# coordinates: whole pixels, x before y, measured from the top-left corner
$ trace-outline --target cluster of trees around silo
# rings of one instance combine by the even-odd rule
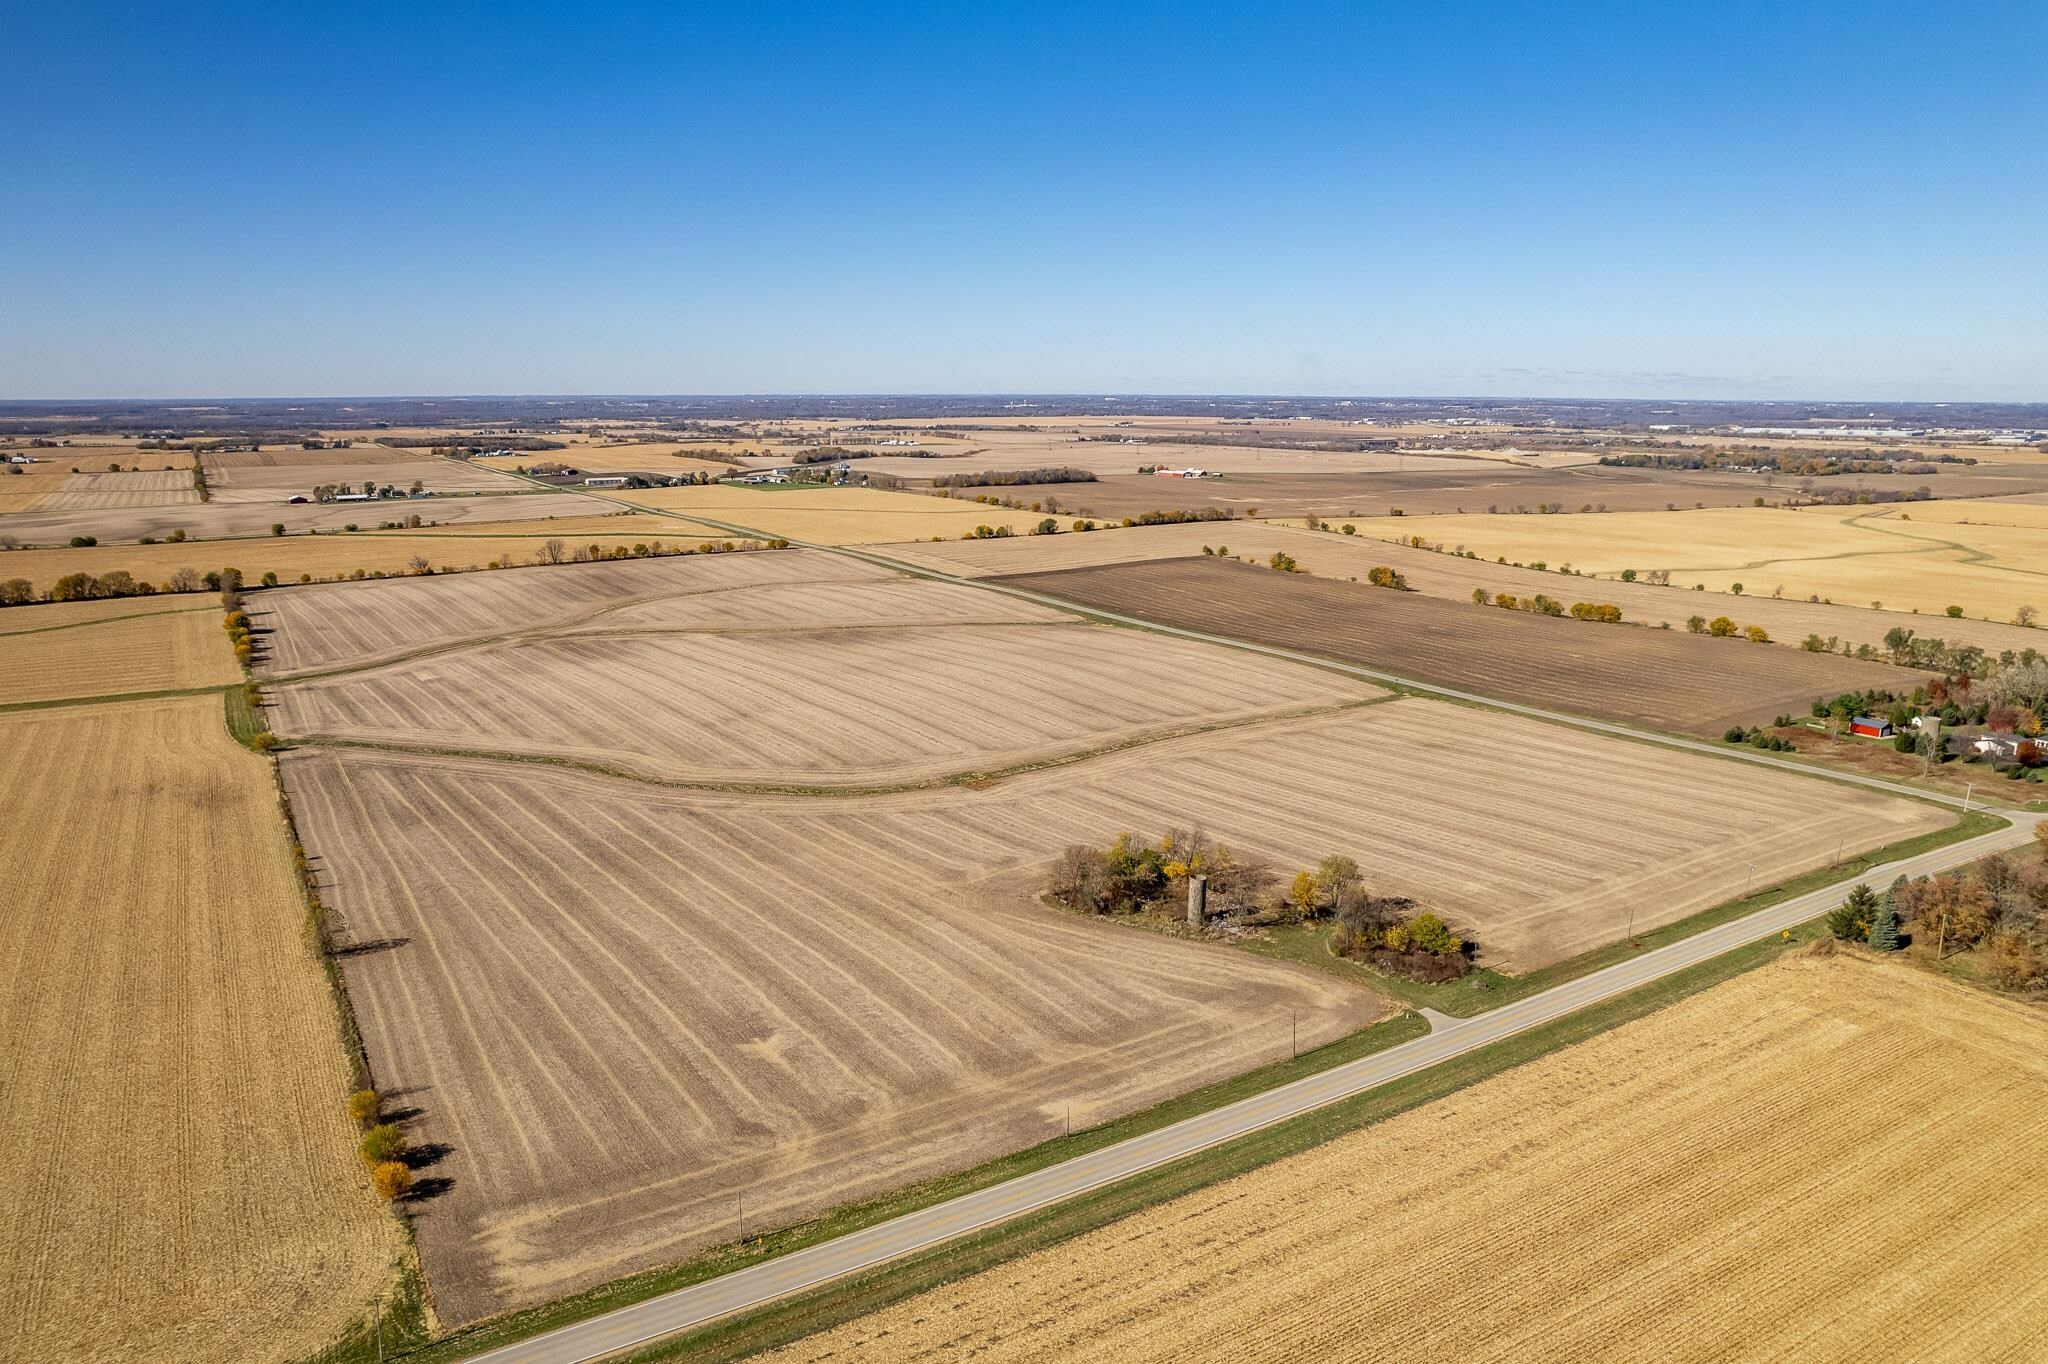
[[[1069,908],[1103,915],[1155,913],[1181,919],[1191,875],[1207,877],[1207,911],[1212,924],[1237,929],[1327,922],[1331,951],[1416,980],[1453,980],[1469,971],[1476,946],[1453,932],[1436,913],[1420,909],[1407,897],[1374,894],[1352,858],[1334,854],[1287,877],[1263,859],[1239,854],[1197,830],[1172,830],[1154,843],[1125,832],[1106,847],[1070,845],[1056,862],[1044,890],[1048,899]]]

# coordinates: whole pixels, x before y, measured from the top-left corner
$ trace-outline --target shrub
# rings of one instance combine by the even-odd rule
[[[359,1152],[366,1163],[374,1167],[383,1163],[396,1161],[402,1158],[408,1148],[402,1129],[391,1123],[380,1123],[370,1127],[364,1134],[359,1143]]]
[[[1401,591],[1411,590],[1403,575],[1393,568],[1386,566],[1375,566],[1367,573],[1367,581],[1374,586]]]
[[[396,1160],[379,1162],[372,1170],[372,1182],[377,1195],[387,1201],[394,1201],[409,1192],[412,1182],[411,1170],[403,1163]]]
[[[375,1090],[366,1088],[351,1093],[347,1100],[347,1109],[352,1120],[359,1125],[370,1124],[380,1112],[381,1100]]]
[[[286,532],[286,528],[284,523],[272,523],[270,530],[273,537],[282,537]]]
[[[1687,619],[1686,625],[1689,632],[1696,634],[1704,633],[1707,628],[1707,620],[1703,615],[1695,614]]]
[[[1959,605],[1951,605],[1945,608],[1945,614],[1951,618],[1959,618],[1963,616],[1965,610]]]
[[[1275,551],[1268,561],[1269,567],[1282,572],[1294,573],[1300,571],[1297,561],[1291,556],[1282,551]]]
[[[1623,618],[1621,610],[1617,605],[1606,603],[1593,603],[1579,602],[1570,607],[1570,613],[1574,618],[1607,623],[1620,623]]]
[[[1053,535],[1058,533],[1059,527],[1056,519],[1049,516],[1039,521],[1031,533],[1037,535]]]
[[[1737,631],[1737,625],[1731,619],[1725,616],[1717,616],[1706,625],[1706,633],[1713,637],[1720,638],[1733,637]]]
[[[69,542],[71,547],[91,547],[97,545],[97,540],[95,536],[87,535],[72,536]]]
[[[1745,728],[1741,726],[1733,726],[1724,732],[1724,742],[1732,744],[1744,742],[1748,736]]]
[[[1754,643],[1767,644],[1771,642],[1770,637],[1766,629],[1759,625],[1752,624],[1745,628],[1744,633],[1749,641]]]
[[[1491,594],[1483,587],[1475,587],[1471,593],[1473,604],[1484,605],[1490,604]]]

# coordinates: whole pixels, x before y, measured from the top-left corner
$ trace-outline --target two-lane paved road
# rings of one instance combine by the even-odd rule
[[[882,1224],[475,1357],[478,1364],[578,1364],[702,1324],[946,1242],[961,1234],[1027,1213],[1364,1091],[1556,1019],[1821,915],[1841,902],[1846,890],[1840,884],[1797,897],[1467,1020],[1443,1020],[1429,1035],[1119,1143]],[[1864,880],[1881,887],[1899,875],[1929,875],[2029,841],[2040,815],[2019,815],[2009,828],[1871,869]]]

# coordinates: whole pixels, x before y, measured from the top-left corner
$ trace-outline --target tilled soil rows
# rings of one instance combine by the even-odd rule
[[[1905,695],[1926,681],[1923,673],[1794,648],[1505,610],[1202,557],[1004,577],[1004,584],[1165,624],[1308,652],[1459,690],[1662,730],[1717,737],[1731,725],[1767,724],[1778,714],[1804,715],[1815,698],[1853,689],[1887,688]],[[1595,584],[1587,584],[1591,600],[1604,600]]]
[[[1424,1364],[1691,1364],[1725,1360],[1912,1360],[1951,1364],[2048,1358],[2048,1141],[2048,1023],[2041,1014],[1898,967],[1839,958],[1782,962],[1592,1040],[1350,1136],[894,1306],[766,1356],[775,1363],[912,1364],[944,1360],[1141,1364],[1192,1361],[1420,1361]]]

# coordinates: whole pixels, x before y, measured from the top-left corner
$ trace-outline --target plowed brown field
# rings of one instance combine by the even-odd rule
[[[1908,969],[1840,959],[1785,961],[1410,1113],[811,1338],[766,1357],[777,1362],[1062,1361],[1067,1364],[1227,1361],[1687,1364],[1733,1360],[1909,1360],[1956,1364],[2048,1358],[2048,1020],[2038,1011],[1977,995]]]
[[[1478,694],[1672,731],[1717,737],[1730,725],[1768,724],[1779,713],[1804,714],[1814,698],[1853,689],[1887,688],[1904,695],[1925,682],[1925,674],[1777,645],[1535,615],[1208,558],[1193,558],[1005,578],[1005,584],[1162,623],[1308,652]]]
[[[25,1360],[256,1361],[298,1359],[334,1339],[382,1290],[400,1246],[396,1228],[371,1197],[342,1106],[349,1079],[325,982],[301,934],[303,914],[266,762],[228,739],[218,698],[205,696],[0,715],[0,884],[8,888],[0,925],[0,1135],[18,1156],[0,1192],[0,1297],[9,1307],[5,1357]]]
[[[1285,1054],[1287,1010],[1298,1008],[1304,1046],[1352,1030],[1378,1007],[1336,979],[1297,975],[1222,947],[1188,944],[1051,913],[1031,902],[1048,863],[1067,843],[1199,823],[1234,847],[1295,868],[1336,850],[1356,857],[1374,887],[1427,900],[1509,966],[1534,966],[1618,936],[1632,905],[1641,927],[1678,918],[1740,893],[1752,859],[1759,885],[1831,860],[1839,836],[1854,850],[1942,824],[1930,806],[1428,701],[1404,700],[1152,744],[976,789],[832,799],[666,792],[639,782],[512,764],[304,747],[283,760],[303,834],[355,939],[372,946],[345,965],[376,1067],[392,1086],[421,1094],[420,1136],[453,1148],[441,1168],[454,1183],[419,1229],[439,1308],[459,1320],[556,1295],[731,1237],[739,1195],[761,1226],[991,1157],[1058,1133],[1066,1104],[1092,1122]],[[1456,731],[1470,742],[1456,781],[1445,780],[1440,739]]]

